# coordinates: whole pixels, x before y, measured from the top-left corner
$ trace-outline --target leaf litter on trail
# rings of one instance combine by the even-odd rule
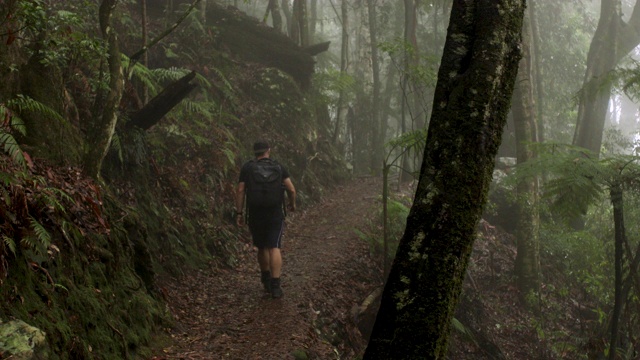
[[[260,282],[255,250],[250,244],[250,236],[243,236],[245,252],[234,269],[211,268],[191,272],[178,279],[163,279],[162,287],[167,289],[169,307],[180,325],[168,331],[175,342],[155,356],[155,360],[196,358],[207,359],[288,359],[303,352],[310,359],[350,359],[362,350],[365,343],[350,315],[350,309],[361,302],[379,283],[379,268],[370,260],[368,245],[352,234],[352,228],[361,227],[376,213],[376,198],[369,196],[381,187],[377,178],[362,178],[327,192],[327,197],[318,204],[288,216],[283,245],[283,267],[282,284],[285,295],[280,299],[272,299],[264,291]]]

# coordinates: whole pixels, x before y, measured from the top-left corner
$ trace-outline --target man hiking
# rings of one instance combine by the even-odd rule
[[[247,162],[241,168],[236,194],[236,223],[241,227],[247,219],[254,245],[258,248],[258,262],[261,272],[261,281],[266,291],[270,292],[272,298],[279,298],[284,295],[280,285],[282,259],[280,250],[284,224],[284,208],[285,200],[284,195],[285,189],[288,196],[288,211],[296,211],[296,191],[286,168],[270,158],[270,145],[265,141],[257,141],[253,147],[255,159]],[[243,211],[246,196],[248,214],[245,219]]]

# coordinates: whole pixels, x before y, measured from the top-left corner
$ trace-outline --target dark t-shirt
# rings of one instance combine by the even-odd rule
[[[283,209],[281,205],[276,207],[268,208],[256,208],[248,207],[248,214],[250,225],[254,225],[257,223],[261,223],[275,221],[281,221],[284,217]],[[250,186],[250,181],[252,161],[248,161],[242,166],[239,178],[239,182],[244,182],[246,187]],[[282,180],[289,178],[290,176],[286,167],[278,163],[281,167],[282,171]],[[263,159],[259,159],[258,161],[263,161]]]

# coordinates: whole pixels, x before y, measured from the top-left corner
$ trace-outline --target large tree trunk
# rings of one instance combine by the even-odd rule
[[[607,76],[617,63],[640,43],[640,2],[636,2],[632,16],[627,24],[622,19],[620,0],[602,0],[600,19],[589,49],[583,87],[580,93],[577,124],[574,135],[573,144],[588,149],[598,157],[602,142],[603,132],[612,86]]]
[[[517,283],[521,296],[526,296],[532,291],[538,291],[540,278],[539,241],[538,233],[539,229],[538,198],[538,176],[521,180],[517,185],[517,196],[519,213],[516,232],[517,246],[517,255],[515,263],[515,272],[518,279]],[[531,23],[530,18],[525,18],[523,30],[523,39],[522,43],[523,57],[520,62],[516,84],[513,97],[512,105],[516,142],[517,163],[522,164],[532,159],[535,155],[528,144],[538,142],[537,133],[534,83],[531,81],[537,77],[533,65],[533,54],[531,44]]]
[[[398,250],[383,295],[381,305],[364,359],[445,359],[452,317],[460,294],[476,231],[492,178],[493,165],[505,123],[520,57],[519,49],[525,0],[455,0],[435,94],[433,110],[416,194]]]
[[[118,0],[103,0],[99,10],[99,21],[102,34],[107,44],[109,77],[109,89],[104,104],[102,113],[95,125],[93,129],[89,129],[89,134],[87,143],[91,145],[85,156],[83,164],[83,169],[86,174],[94,178],[99,178],[102,164],[110,145],[118,119],[117,112],[122,95],[124,86],[124,77],[121,62],[121,56],[118,44],[117,34],[111,23],[113,13],[117,4]]]

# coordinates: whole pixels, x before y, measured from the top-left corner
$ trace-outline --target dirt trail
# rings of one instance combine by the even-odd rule
[[[237,268],[224,270],[214,269],[202,270],[179,279],[172,279],[163,285],[168,295],[169,304],[177,324],[169,333],[175,342],[153,359],[305,359],[304,354],[310,359],[351,359],[365,344],[353,321],[350,309],[361,302],[379,283],[379,271],[370,259],[368,246],[353,231],[357,228],[363,229],[376,211],[376,203],[380,189],[380,180],[373,178],[358,178],[343,186],[327,191],[323,201],[288,217],[282,252],[284,261],[282,283],[285,296],[281,299],[273,300],[263,291],[255,258],[256,252],[249,244],[251,239],[245,235],[246,253]]]

